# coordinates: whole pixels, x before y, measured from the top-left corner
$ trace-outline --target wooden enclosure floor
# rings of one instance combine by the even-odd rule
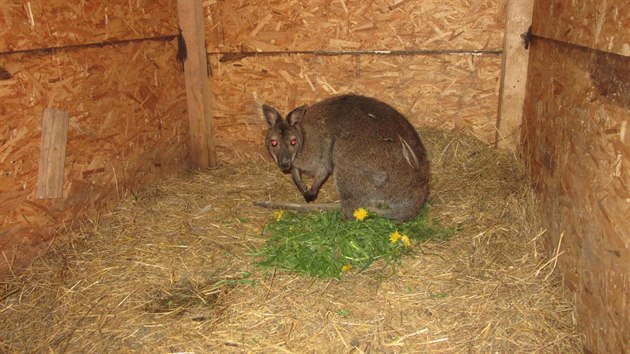
[[[377,263],[361,274],[352,273],[340,280],[317,280],[279,271],[265,271],[255,267],[251,249],[265,244],[260,232],[265,222],[273,219],[273,211],[252,206],[254,200],[301,201],[288,175],[284,175],[268,160],[232,162],[206,172],[167,181],[140,194],[130,194],[115,207],[78,229],[61,236],[45,258],[37,260],[26,272],[2,284],[0,299],[0,352],[270,352],[363,353],[549,352],[574,353],[582,352],[582,340],[572,320],[573,307],[566,297],[554,272],[555,258],[548,258],[542,247],[546,236],[535,220],[535,204],[524,170],[510,153],[498,152],[474,138],[457,133],[429,130],[420,132],[432,162],[431,214],[445,225],[462,227],[449,241],[432,241],[415,246],[413,255],[405,257],[395,273],[384,277]],[[335,200],[335,193],[329,180],[319,200]]]

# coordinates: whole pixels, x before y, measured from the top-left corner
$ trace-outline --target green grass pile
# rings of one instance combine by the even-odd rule
[[[275,218],[267,223],[263,230],[263,237],[269,238],[264,247],[252,253],[261,258],[258,264],[264,268],[275,268],[325,279],[332,278],[340,278],[346,273],[366,270],[374,261],[383,260],[386,268],[394,269],[403,255],[419,248],[419,243],[430,238],[447,239],[455,231],[441,226],[437,220],[429,218],[426,206],[414,220],[404,223],[399,223],[379,217],[375,213],[362,209],[355,213],[356,220],[345,220],[339,210],[316,212],[306,214],[282,211],[275,211]]]

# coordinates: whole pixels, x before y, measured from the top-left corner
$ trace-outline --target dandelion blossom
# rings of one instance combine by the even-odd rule
[[[391,243],[394,244],[400,239],[402,235],[397,230],[391,233],[389,238]]]
[[[368,215],[368,213],[366,209],[362,208],[358,208],[353,214],[353,215],[357,221],[363,221]]]
[[[346,264],[342,266],[342,272],[347,272],[352,269],[352,265],[350,264]]]
[[[407,235],[402,235],[401,238],[401,242],[403,243],[404,247],[410,247],[411,245],[411,241]]]
[[[275,211],[274,214],[276,222],[278,222],[283,218],[284,212],[283,210],[278,210],[280,211]]]

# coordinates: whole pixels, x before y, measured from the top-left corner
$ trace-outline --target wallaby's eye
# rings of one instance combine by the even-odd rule
[[[291,139],[290,143],[293,147],[294,146],[297,144],[297,139],[293,138],[294,139]]]
[[[277,146],[278,143],[277,140],[273,140],[273,138],[270,142],[273,147]]]

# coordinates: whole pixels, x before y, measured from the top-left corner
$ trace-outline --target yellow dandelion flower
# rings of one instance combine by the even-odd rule
[[[352,269],[352,265],[350,264],[345,264],[347,265],[343,265],[342,268],[342,272],[346,272]]]
[[[276,222],[278,222],[283,218],[284,212],[283,210],[278,210],[280,211],[275,211],[274,214]]]
[[[407,235],[402,235],[401,238],[401,242],[403,243],[404,247],[410,247],[411,245],[411,241]]]
[[[402,235],[396,229],[396,231],[391,233],[389,238],[391,243],[393,244],[397,242],[401,237]]]
[[[363,221],[368,215],[368,213],[366,209],[362,208],[358,208],[353,214],[353,215],[357,221]]]

